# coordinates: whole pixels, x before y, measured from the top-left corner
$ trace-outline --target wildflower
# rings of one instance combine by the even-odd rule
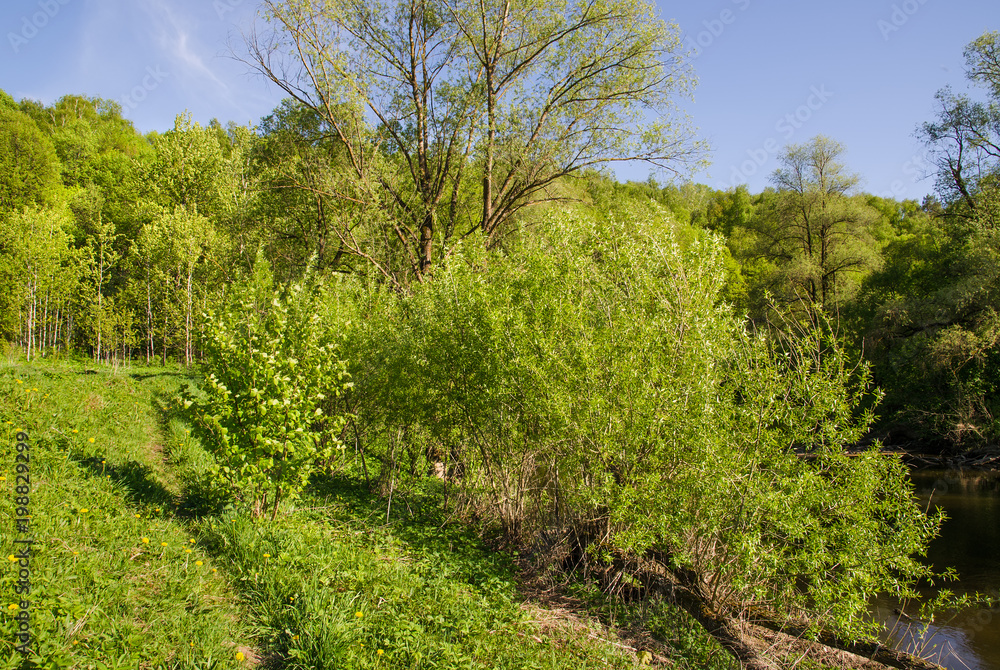
[[[266,560],[266,558],[270,558],[270,554],[269,553],[265,553],[263,556]]]
[[[95,442],[95,438],[91,437],[92,438],[88,438],[88,442],[90,443],[94,443]]]
[[[384,654],[384,652],[382,649],[378,649],[376,652],[377,655],[380,656]]]
[[[192,550],[190,549],[185,549],[185,553],[189,553],[188,554],[192,553]]]
[[[217,569],[213,568],[211,571],[214,573],[218,572],[217,571]]]
[[[18,559],[12,554],[8,556],[8,560],[12,562],[16,562]]]
[[[18,379],[15,378],[15,382],[18,384],[22,384],[23,383],[22,380]]]
[[[243,661],[245,657],[244,658],[244,654],[241,652],[237,652],[236,655],[236,660],[239,661]]]
[[[189,543],[194,544],[195,542],[195,540],[193,539],[189,539]]]
[[[18,604],[17,603],[13,603],[8,606],[8,609],[13,610],[18,608]]]
[[[149,542],[149,538],[147,537],[142,537],[141,540],[143,543],[148,544]]]
[[[298,635],[294,635],[292,639],[294,640],[298,640],[299,638],[299,636]]]
[[[364,617],[363,616],[363,612],[359,611],[354,615],[358,618]]]
[[[141,515],[137,513],[135,515],[136,518],[141,518]]]
[[[73,555],[75,556],[80,554],[79,553],[78,551],[73,551]]]
[[[76,429],[74,429],[73,428],[72,433],[75,433],[73,434],[80,432]]]
[[[82,514],[86,513],[89,511],[88,508],[82,508],[78,511]]]
[[[202,566],[203,564],[203,562],[199,560],[200,561],[196,561],[195,564],[197,566]]]
[[[161,542],[161,546],[164,547],[168,546],[168,543],[166,542]]]

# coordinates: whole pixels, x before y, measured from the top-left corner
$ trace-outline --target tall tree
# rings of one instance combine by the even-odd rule
[[[641,0],[578,0],[564,4],[533,1],[405,0],[366,2],[359,0],[266,0],[265,7],[271,33],[252,33],[248,41],[249,63],[295,99],[318,114],[326,131],[344,146],[352,187],[338,196],[363,203],[405,251],[409,271],[419,279],[429,272],[437,250],[446,249],[450,241],[480,230],[486,244],[494,244],[521,208],[547,198],[546,189],[560,178],[609,161],[640,160],[671,170],[696,153],[697,146],[674,107],[675,97],[689,93],[694,79],[681,59],[679,31],[658,18],[653,6]],[[388,278],[398,277],[398,269],[366,252],[353,232],[340,228],[337,233],[351,252],[367,257]]]
[[[817,307],[832,312],[845,297],[851,295],[863,273],[878,265],[877,242],[872,234],[879,214],[863,200],[851,195],[859,179],[846,170],[840,159],[845,149],[841,144],[819,135],[806,144],[788,146],[780,158],[782,165],[770,178],[777,188],[758,214],[759,254],[775,263],[778,269],[773,287],[776,296],[790,302],[804,301],[810,310]]]

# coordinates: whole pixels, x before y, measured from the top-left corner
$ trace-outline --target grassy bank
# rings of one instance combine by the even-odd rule
[[[111,668],[627,668],[651,659],[587,618],[562,616],[526,603],[518,591],[511,556],[489,550],[472,528],[443,518],[430,497],[412,493],[391,508],[352,479],[318,479],[297,506],[271,522],[254,521],[219,495],[208,471],[211,459],[191,437],[187,425],[167,408],[180,387],[193,379],[186,370],[164,368],[90,369],[86,363],[12,363],[0,365],[0,433],[4,441],[0,511],[6,568],[0,574],[4,613],[0,630],[0,668],[16,668],[22,659],[13,647],[18,607],[14,591],[18,564],[13,560],[15,475],[13,447],[17,430],[27,431],[32,456],[30,509],[35,543],[31,563],[32,632],[38,667]]]

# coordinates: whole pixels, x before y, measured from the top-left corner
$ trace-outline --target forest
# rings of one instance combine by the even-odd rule
[[[245,59],[288,97],[256,126],[197,122],[180,112],[171,131],[139,134],[116,102],[71,93],[49,105],[0,93],[0,339],[8,357],[113,366],[184,366],[202,377],[172,400],[213,458],[220,489],[254,518],[276,520],[325,474],[353,477],[391,506],[430,485],[441,509],[467,520],[502,546],[521,550],[540,569],[588,573],[619,597],[672,596],[744,668],[780,667],[759,640],[796,631],[829,647],[864,653],[878,632],[866,604],[876,592],[915,598],[917,581],[936,576],[919,558],[942,520],[915,505],[903,465],[882,446],[961,454],[996,446],[1000,431],[1000,32],[986,32],[966,48],[967,75],[982,98],[940,91],[937,116],[916,129],[934,160],[936,197],[899,201],[864,193],[837,140],[820,136],[784,148],[767,190],[717,189],[681,180],[619,183],[608,166],[630,159],[679,174],[706,151],[674,104],[694,86],[676,33],[640,0],[568,3],[397,2],[388,17],[362,1],[335,2],[264,2],[269,29],[248,36]],[[874,660],[898,667],[930,667],[883,647]]]

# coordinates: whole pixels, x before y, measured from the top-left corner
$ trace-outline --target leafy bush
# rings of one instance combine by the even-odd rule
[[[844,450],[864,434],[873,417],[862,409],[871,396],[867,369],[853,367],[827,327],[820,324],[786,336],[749,330],[723,301],[726,256],[719,239],[676,225],[655,206],[637,211],[624,208],[603,221],[574,210],[550,215],[536,236],[500,257],[472,248],[454,256],[411,295],[369,303],[372,313],[355,334],[359,424],[367,426],[367,447],[383,464],[383,477],[398,482],[407,473],[441,473],[454,499],[499,525],[512,540],[539,549],[564,546],[550,555],[654,557],[669,569],[694,572],[705,586],[701,596],[720,612],[741,617],[749,607],[778,619],[808,614],[819,626],[856,637],[871,634],[865,600],[878,591],[905,592],[930,570],[911,557],[924,549],[938,526],[915,506],[900,463],[873,450],[852,458]]]
[[[319,464],[331,458],[333,451],[342,447],[341,435],[346,419],[336,403],[344,390],[350,387],[345,363],[337,357],[336,336],[325,330],[317,307],[322,301],[322,289],[296,284],[289,287],[284,297],[275,297],[268,276],[258,273],[256,286],[240,288],[227,306],[207,318],[203,395],[197,398],[188,390],[183,401],[191,409],[203,443],[217,456],[220,477],[249,497],[255,517],[262,515],[269,506],[274,519],[281,499],[295,499]]]

